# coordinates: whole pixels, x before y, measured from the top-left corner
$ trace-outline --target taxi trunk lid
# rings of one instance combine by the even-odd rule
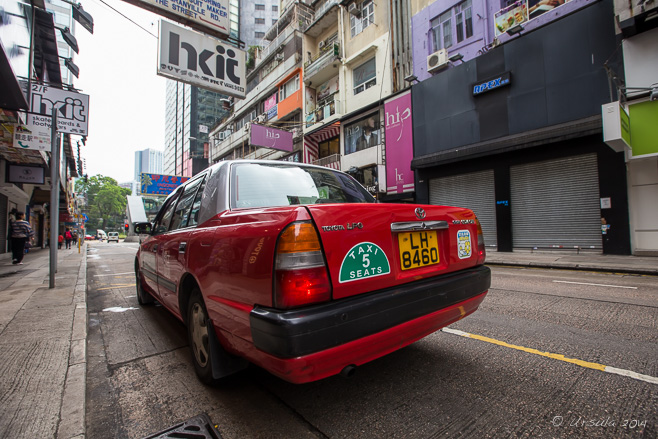
[[[444,274],[478,265],[477,223],[475,215],[471,210],[459,207],[403,204],[323,204],[307,206],[319,233],[333,289],[333,300],[380,290],[391,286]]]

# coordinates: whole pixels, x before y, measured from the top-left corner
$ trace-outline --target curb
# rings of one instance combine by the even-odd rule
[[[616,273],[654,276],[658,276],[658,270],[654,270],[638,268],[604,267],[588,265],[572,264],[547,263],[526,261],[522,263],[520,262],[494,261],[489,262],[485,261],[485,265],[490,266],[502,266],[525,267],[533,268],[556,269],[576,271],[588,271],[604,273]]]
[[[86,348],[87,334],[87,304],[86,300],[87,288],[86,276],[87,272],[86,244],[80,250],[82,258],[73,297],[75,308],[70,343],[69,364],[66,377],[60,413],[60,422],[57,429],[56,438],[67,439],[84,439],[86,432],[85,421],[86,403],[86,370],[87,352]]]

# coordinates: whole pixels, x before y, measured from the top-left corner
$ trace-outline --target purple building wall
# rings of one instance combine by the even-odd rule
[[[453,45],[448,50],[449,56],[460,53],[464,56],[463,61],[468,61],[484,53],[495,38],[494,25],[494,14],[500,10],[503,0],[472,0],[473,36],[461,42]],[[413,74],[421,81],[433,75],[427,72],[427,58],[433,51],[431,40],[431,28],[430,21],[449,9],[463,1],[464,0],[437,0],[413,16],[411,21],[413,54]],[[599,0],[573,0],[523,24],[524,29],[521,35],[598,1]],[[498,37],[500,45],[511,39],[520,37],[503,34]],[[458,61],[454,64],[459,65]]]

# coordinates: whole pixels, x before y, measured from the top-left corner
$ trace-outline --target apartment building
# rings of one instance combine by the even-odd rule
[[[277,22],[267,31],[260,46],[250,51],[247,78],[247,97],[242,100],[232,100],[226,104],[232,113],[210,133],[211,145],[210,157],[212,162],[228,159],[241,158],[274,159],[302,162],[302,115],[303,109],[302,32],[310,21],[313,11],[308,5],[298,2],[288,2],[284,7]],[[271,142],[275,137],[278,142]]]

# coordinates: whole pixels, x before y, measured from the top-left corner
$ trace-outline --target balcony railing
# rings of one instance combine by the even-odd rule
[[[336,163],[340,163],[340,154],[334,154],[314,161],[313,162],[312,164],[320,166],[328,167],[332,167],[329,165]]]
[[[304,30],[307,30],[317,21],[322,18],[325,13],[334,6],[340,5],[340,0],[328,0],[320,6],[315,10],[313,17],[307,28]]]
[[[337,94],[334,95],[334,100],[327,102],[320,106],[316,107],[316,109],[306,114],[305,122],[307,128],[326,119],[335,114],[340,114],[340,102],[337,98]]]
[[[340,45],[338,42],[334,42],[329,44],[323,48],[309,60],[304,63],[305,76],[315,73],[316,70],[320,70],[322,66],[329,61],[333,61],[334,57],[340,56]]]

